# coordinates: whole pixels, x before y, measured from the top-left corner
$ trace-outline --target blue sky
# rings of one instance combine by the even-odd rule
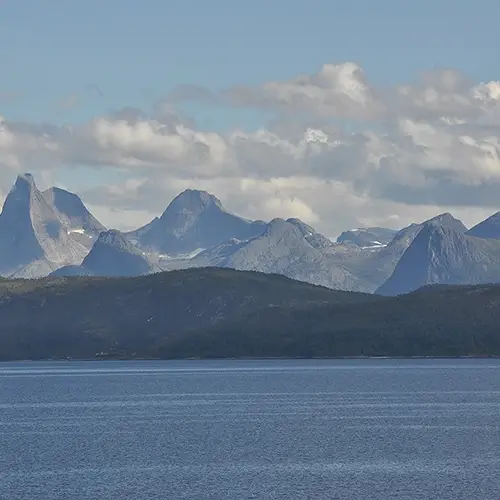
[[[499,0],[349,0],[252,0],[0,0],[0,135],[0,198],[9,190],[16,171],[32,170],[41,184],[55,182],[83,195],[106,225],[131,228],[158,214],[181,189],[191,187],[206,189],[219,196],[229,209],[251,218],[300,217],[330,235],[361,224],[397,227],[449,210],[471,223],[500,208],[500,36],[498,28]],[[196,85],[218,97],[211,105],[199,99],[175,104],[180,112],[195,120],[186,130],[166,118],[160,131],[155,106],[181,85]],[[125,123],[111,113],[126,107],[144,109],[147,117]],[[327,142],[309,144],[307,126],[322,127]],[[46,129],[38,124],[71,125]],[[123,210],[128,214],[126,223],[119,219]],[[243,136],[235,136],[234,129],[243,129]]]
[[[248,2],[229,0],[85,0],[2,0],[0,22],[0,60],[2,64],[0,92],[4,97],[0,103],[3,115],[10,119],[62,121],[85,119],[94,114],[127,105],[145,108],[178,84],[196,84],[214,88],[222,88],[241,83],[255,84],[269,80],[286,79],[301,73],[311,73],[327,62],[356,61],[375,84],[386,84],[411,81],[422,71],[440,67],[450,67],[464,72],[476,80],[491,80],[498,69],[500,2],[493,0],[424,0],[408,2],[395,0],[353,0],[349,2],[329,0],[255,0]],[[235,124],[253,126],[258,122],[258,113],[208,110],[199,105],[188,109],[199,118],[200,126],[219,128]],[[78,103],[70,107],[75,95],[80,97]]]

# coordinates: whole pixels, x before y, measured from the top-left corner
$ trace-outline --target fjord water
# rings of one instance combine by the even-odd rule
[[[115,499],[329,499],[484,500],[500,498],[500,362],[493,360],[349,360],[341,361],[245,361],[1,363],[0,368],[0,500],[47,499],[100,500]]]

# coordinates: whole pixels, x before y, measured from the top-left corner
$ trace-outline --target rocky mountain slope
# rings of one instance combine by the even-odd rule
[[[428,221],[423,227],[400,259],[394,271],[387,281],[376,292],[387,295],[395,295],[407,293],[429,284],[472,284],[500,282],[500,241],[478,238],[466,234],[462,226],[449,216],[445,219]]]
[[[265,223],[260,221],[249,221],[228,212],[224,208],[218,198],[204,191],[188,189],[178,195],[169,205],[162,215],[145,226],[127,234],[128,238],[146,251],[175,256],[182,254],[189,254],[218,245],[232,238],[245,239],[259,235],[265,229]]]
[[[500,212],[497,212],[483,221],[478,224],[469,230],[467,234],[473,236],[480,238],[500,239]]]
[[[33,178],[29,173],[18,177],[13,187],[6,198],[0,218],[0,274],[4,276],[34,277],[44,275],[63,265],[80,263],[87,253],[86,248],[70,236],[69,227],[64,222],[56,207],[38,189]]]
[[[378,227],[370,227],[366,228],[354,229],[342,232],[337,239],[337,243],[351,243],[364,248],[375,248],[387,245],[393,239],[397,232],[396,230]]]
[[[131,244],[128,239],[120,232],[116,230],[102,231],[89,253],[85,258],[80,266],[66,266],[55,271],[52,275],[57,276],[138,276],[161,271],[161,269],[142,252]]]
[[[332,288],[347,290],[363,290],[363,286],[359,279],[343,266],[341,261],[335,262],[335,244],[323,236],[315,232],[313,228],[296,219],[274,219],[266,227],[262,234],[248,240],[241,241],[235,239],[214,248],[204,251],[191,260],[194,267],[212,266],[281,274],[294,279]]]
[[[101,232],[107,230],[89,211],[85,206],[80,198],[75,194],[59,188],[53,187],[43,192],[43,195],[48,204],[54,207],[58,214],[60,220],[66,226],[71,237],[89,249],[90,249]]]
[[[32,176],[27,174],[19,177],[6,199],[0,219],[0,275],[29,278],[47,275],[64,267],[57,275],[74,275],[132,276],[164,270],[171,270],[195,267],[219,267],[277,273],[296,279],[337,289],[368,292],[401,293],[427,283],[481,283],[485,281],[500,281],[496,266],[497,250],[494,241],[500,239],[500,214],[496,214],[469,230],[449,214],[442,214],[422,223],[413,224],[396,232],[383,228],[368,228],[346,231],[334,243],[298,218],[275,219],[270,222],[250,221],[227,212],[216,197],[204,191],[189,189],[179,194],[169,205],[161,216],[145,226],[124,236],[115,231],[106,233],[106,228],[94,218],[77,195],[55,187],[43,192],[39,191]],[[432,240],[425,245],[409,247],[422,230],[430,225],[442,227],[446,237],[423,235]],[[419,261],[419,278],[414,264]],[[448,242],[434,248],[442,240]]]

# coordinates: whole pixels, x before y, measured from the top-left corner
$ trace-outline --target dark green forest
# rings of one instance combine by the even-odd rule
[[[282,276],[226,269],[206,268],[167,272],[132,278],[99,278],[93,277],[45,278],[38,280],[0,280],[0,360],[27,359],[86,358],[146,358],[284,357],[417,356],[500,356],[500,285],[427,287],[406,295],[391,297],[336,291],[292,280]]]

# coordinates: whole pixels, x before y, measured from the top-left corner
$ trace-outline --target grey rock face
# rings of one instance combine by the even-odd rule
[[[150,274],[161,270],[144,254],[138,249],[120,232],[116,230],[109,230],[101,233],[88,255],[85,258],[80,266],[68,266],[60,269],[53,273],[54,276],[73,276],[77,275],[112,276],[136,276]]]
[[[423,226],[411,244],[402,256],[389,279],[376,292],[385,295],[397,295],[413,291],[425,285],[436,284],[475,284],[495,282],[500,281],[500,242],[491,240],[477,238],[467,235],[460,225],[441,224],[438,220],[431,220]]]
[[[186,190],[178,195],[170,204],[160,218],[156,218],[147,225],[126,235],[141,248],[145,250],[173,256],[191,253],[199,249],[206,249],[220,244],[232,238],[247,239],[261,234],[265,227],[265,222],[252,222],[225,211],[220,201],[214,196],[204,191],[192,190]]]
[[[59,188],[53,187],[43,192],[43,195],[47,202],[57,210],[60,220],[67,226],[69,235],[77,241],[90,249],[100,233],[106,229],[89,211],[85,206],[80,198],[75,194]]]
[[[434,222],[453,229],[463,234],[467,228],[459,221],[446,212],[420,224],[413,224],[396,232],[391,241],[386,245],[361,247],[347,242],[343,243],[344,251],[340,252],[341,245],[337,245],[333,256],[336,263],[341,259],[340,264],[353,275],[357,278],[359,285],[358,291],[374,292],[390,277],[401,257],[427,222]]]
[[[77,195],[55,187],[40,193],[31,174],[20,175],[6,200],[0,218],[0,275],[31,278],[50,274],[63,275],[135,276],[159,271],[195,267],[214,266],[282,274],[292,278],[337,289],[392,294],[403,293],[427,284],[480,283],[499,280],[498,249],[500,234],[500,212],[468,231],[460,221],[447,214],[442,214],[422,224],[413,224],[395,233],[383,228],[370,228],[346,232],[335,242],[316,232],[314,228],[295,218],[274,220],[267,224],[261,221],[252,222],[226,212],[217,198],[203,191],[187,190],[177,196],[161,216],[137,231],[124,235],[118,231],[107,231],[90,213]]]
[[[467,234],[473,236],[481,238],[496,239],[500,239],[500,212],[497,212],[485,220],[481,222],[469,230]]]
[[[36,277],[44,275],[62,265],[80,263],[88,251],[83,246],[69,237],[67,228],[53,205],[49,203],[38,189],[33,178],[29,173],[19,176],[7,197],[0,218],[0,274],[5,276],[26,277]]]
[[[318,233],[310,226],[297,219],[275,219],[269,223],[263,234],[253,239],[242,241],[235,239],[201,253],[189,261],[186,267],[215,266],[282,274],[295,279],[342,290],[373,292],[386,281],[393,271],[399,259],[423,225],[413,225],[398,232],[392,241],[387,246],[366,249],[351,243],[334,243],[324,236]]]
[[[380,247],[388,244],[393,239],[397,232],[396,230],[378,227],[370,227],[368,228],[353,229],[348,231],[344,231],[337,239],[337,242],[342,243],[349,243],[354,244],[363,248],[369,248]]]
[[[233,268],[240,270],[253,270],[268,273],[282,274],[294,279],[324,286],[346,290],[361,290],[363,287],[359,280],[344,267],[333,258],[331,248],[335,246],[330,240],[318,234],[309,226],[296,219],[286,221],[282,219],[275,219],[267,225],[265,230],[260,236],[244,241],[234,240],[201,253],[192,260],[192,265],[196,267],[212,266]],[[323,248],[327,248],[330,252],[325,252]]]

